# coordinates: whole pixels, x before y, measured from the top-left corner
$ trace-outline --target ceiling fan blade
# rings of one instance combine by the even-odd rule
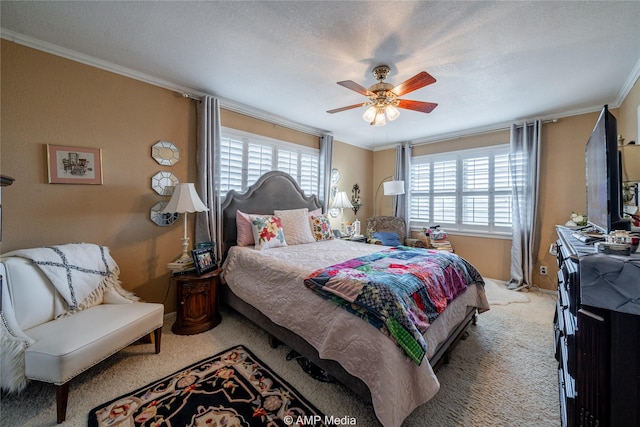
[[[349,80],[345,81],[343,81],[337,82],[337,84],[366,96],[373,96],[374,94],[368,90],[368,89],[353,81]]]
[[[431,84],[437,81],[436,79],[425,71],[422,71],[404,82],[398,85],[392,90],[396,95],[401,96],[410,92],[414,91]]]
[[[364,103],[360,103],[335,109],[331,110],[329,110],[326,112],[331,114],[339,112],[356,108],[364,106],[370,104],[367,102],[362,102]]]
[[[429,113],[439,104],[435,103],[418,101],[410,100],[404,100],[400,99],[397,107],[405,109],[413,110],[425,113]]]

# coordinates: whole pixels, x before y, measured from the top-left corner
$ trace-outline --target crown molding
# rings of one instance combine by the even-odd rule
[[[150,84],[181,93],[193,93],[198,91],[143,73],[106,61],[44,41],[17,33],[13,31],[2,28],[0,28],[0,37],[18,44],[22,45],[54,55],[97,68]]]
[[[181,85],[144,73],[68,49],[45,41],[28,36],[0,27],[0,38],[38,50],[74,61],[169,90],[181,93],[187,99],[198,99],[208,94],[201,91]],[[294,130],[316,136],[332,132],[295,122],[268,112],[226,98],[218,97],[222,108],[257,119]],[[504,122],[486,126],[436,135],[411,141],[411,145],[419,145],[437,142],[509,129],[512,122]],[[611,108],[618,108],[630,92],[640,76],[640,58],[621,89],[616,100],[609,104]],[[560,115],[541,117],[540,120],[555,120],[561,118],[600,111],[601,106],[562,112]],[[375,151],[379,151],[394,148],[399,143],[387,144],[380,146],[361,145],[342,141],[339,135],[334,134],[334,138],[346,144]]]
[[[146,83],[183,94],[184,98],[197,100],[208,94],[201,91],[174,83],[163,79],[84,54],[38,39],[21,34],[4,28],[0,28],[0,38],[41,51],[123,76]],[[320,136],[328,131],[298,123],[270,113],[242,104],[233,100],[218,97],[221,107],[228,110],[294,130],[313,135]]]
[[[634,67],[632,71],[622,87],[615,104],[614,108],[618,108],[623,103],[625,99],[631,91],[640,76],[640,57]]]

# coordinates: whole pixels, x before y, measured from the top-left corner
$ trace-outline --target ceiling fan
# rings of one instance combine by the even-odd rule
[[[369,101],[335,109],[326,112],[331,114],[364,106],[369,106],[363,116],[364,120],[375,126],[385,126],[387,118],[390,121],[396,120],[400,113],[398,108],[408,109],[425,113],[430,113],[438,104],[434,103],[402,99],[398,97],[436,82],[436,79],[424,71],[419,73],[397,86],[384,82],[390,71],[387,65],[376,66],[372,71],[378,82],[367,89],[357,83],[350,80],[336,82],[341,86],[359,93],[369,98]]]

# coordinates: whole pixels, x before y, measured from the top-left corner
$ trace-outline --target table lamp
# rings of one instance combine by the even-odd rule
[[[341,232],[346,234],[343,212],[344,208],[353,208],[353,206],[349,200],[349,199],[344,191],[342,191],[337,193],[335,198],[330,208],[339,208],[341,211]]]
[[[184,234],[182,240],[182,253],[179,258],[174,261],[174,263],[183,264],[188,264],[194,261],[188,251],[189,241],[187,234],[187,213],[208,211],[207,207],[201,200],[196,191],[193,183],[183,183],[175,186],[172,196],[169,202],[161,213],[184,213]]]

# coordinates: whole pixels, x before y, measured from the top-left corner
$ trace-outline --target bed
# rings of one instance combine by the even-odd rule
[[[432,398],[440,387],[434,368],[448,359],[451,349],[475,320],[478,313],[489,309],[481,279],[467,287],[431,324],[423,336],[428,348],[424,362],[417,363],[409,358],[394,341],[367,322],[310,290],[304,283],[311,273],[323,268],[361,256],[367,256],[389,248],[337,239],[258,250],[251,246],[238,246],[237,212],[271,215],[275,210],[306,209],[310,212],[323,208],[316,196],[305,196],[293,179],[287,174],[280,172],[269,172],[264,175],[242,195],[230,190],[222,206],[223,282],[220,300],[263,328],[276,339],[305,357],[364,399],[372,403],[377,418],[386,427],[399,426],[414,409]]]

